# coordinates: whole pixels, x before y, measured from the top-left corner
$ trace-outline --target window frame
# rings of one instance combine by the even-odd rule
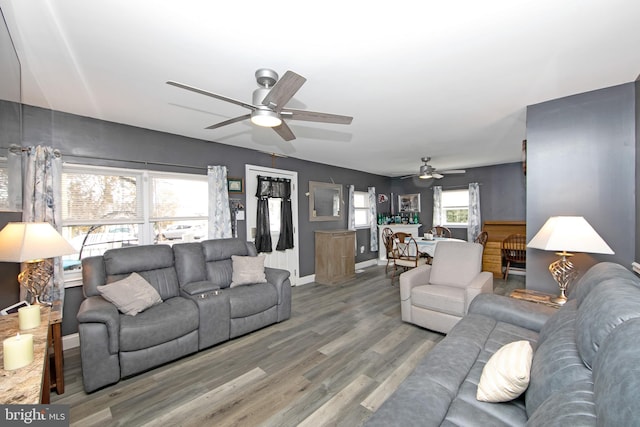
[[[63,231],[66,227],[83,226],[103,226],[138,225],[137,241],[139,245],[156,244],[155,224],[162,222],[169,222],[178,223],[182,221],[208,221],[208,208],[202,215],[174,216],[153,216],[153,178],[179,179],[189,181],[201,181],[206,183],[206,197],[208,197],[208,176],[204,174],[195,174],[155,171],[143,169],[130,169],[114,167],[64,163],[62,169],[62,174],[70,173],[83,174],[136,176],[136,206],[141,210],[136,212],[135,218],[113,219],[62,219]],[[81,270],[65,270],[65,286],[75,286],[81,284]],[[61,192],[65,192],[66,188],[62,186]]]
[[[364,223],[360,224],[356,223],[355,226],[356,229],[366,229],[370,228],[372,219],[371,216],[371,207],[369,203],[369,193],[366,191],[354,191],[354,222],[358,216],[355,212],[365,212],[367,220],[365,225]],[[360,198],[355,196],[361,196],[364,201],[364,205],[360,206],[356,205],[356,200]]]
[[[454,190],[443,190],[441,198],[441,212],[442,224],[437,224],[445,226],[449,228],[467,228],[468,226],[469,197],[469,189],[456,189]],[[458,210],[461,209],[467,209],[467,223],[452,223],[447,221],[447,210]],[[466,204],[462,205],[445,205],[445,193],[466,193]]]

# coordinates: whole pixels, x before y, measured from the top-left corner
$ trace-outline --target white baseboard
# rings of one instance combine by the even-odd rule
[[[62,337],[63,350],[66,350],[74,348],[79,347],[80,343],[79,342],[79,334],[77,333],[73,333],[75,334],[66,335]]]

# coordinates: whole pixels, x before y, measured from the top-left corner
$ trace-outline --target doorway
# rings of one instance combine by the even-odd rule
[[[245,165],[246,195],[246,229],[247,241],[255,241],[257,214],[257,200],[255,196],[257,189],[257,175],[279,178],[285,178],[291,180],[291,200],[293,227],[293,236],[294,248],[283,251],[276,251],[275,246],[278,240],[280,232],[280,199],[269,199],[269,206],[271,230],[271,235],[274,248],[273,252],[266,253],[265,266],[284,269],[290,272],[291,285],[296,286],[299,280],[298,220],[298,195],[297,191],[298,181],[297,172],[251,165]]]

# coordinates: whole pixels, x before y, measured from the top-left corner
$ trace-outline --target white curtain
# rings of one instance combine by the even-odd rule
[[[23,222],[47,222],[61,232],[61,180],[62,160],[59,152],[51,147],[37,146],[26,149],[25,169],[23,195]],[[42,292],[41,300],[50,302],[56,300],[64,301],[64,290],[63,267],[60,256],[53,259],[53,275],[49,283]],[[20,289],[20,299],[26,299],[26,290]]]
[[[375,187],[368,187],[368,194],[370,214],[370,251],[374,252],[378,251],[378,240],[377,217],[377,209],[376,200],[377,202]]]
[[[442,196],[442,186],[433,186],[433,226],[440,225],[443,223],[441,213],[442,215],[442,200],[441,202]]]
[[[232,238],[231,216],[229,202],[227,183],[227,170],[226,166],[208,166],[209,205],[209,212],[208,239]]]
[[[348,222],[347,226],[349,230],[356,230],[355,223],[355,208],[354,204],[355,200],[355,190],[354,185],[348,185]]]
[[[474,242],[481,231],[480,195],[478,183],[469,183],[469,211],[467,233],[467,238],[469,242]]]
[[[22,179],[22,147],[13,144],[8,150],[7,157],[8,181],[8,186],[7,190],[8,194],[7,209],[11,211],[21,211],[23,207],[22,204],[22,194],[23,190]]]
[[[347,224],[349,230],[356,230],[355,223],[355,190],[354,185],[349,185],[348,188],[348,226]],[[354,245],[355,251],[354,249],[354,253],[357,257],[357,235],[354,240],[355,244]]]

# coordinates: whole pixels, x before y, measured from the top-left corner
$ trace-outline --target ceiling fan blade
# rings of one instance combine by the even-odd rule
[[[279,126],[278,126],[271,128],[286,141],[290,141],[296,139],[296,138],[289,126],[283,121],[282,122]]]
[[[441,173],[434,172],[431,174],[433,178],[438,179],[444,178],[443,177],[443,175],[439,174]]]
[[[405,179],[412,178],[418,176],[415,174],[411,174],[413,175],[400,176],[399,178],[401,179]]]
[[[173,81],[167,81],[166,83],[173,86],[184,89],[207,96],[212,97],[217,99],[235,104],[253,111],[257,109],[257,107],[251,104],[231,98],[213,93],[196,87]]]
[[[351,124],[353,117],[312,111],[291,109],[286,109],[281,112],[283,117],[295,120],[330,123],[341,124]]]
[[[228,125],[234,123],[247,119],[251,118],[251,114],[245,114],[247,115],[240,116],[227,120],[218,123],[210,126],[206,127],[206,129],[214,129]]]
[[[291,71],[286,71],[284,75],[280,78],[269,92],[262,102],[263,105],[267,106],[277,112],[280,112],[286,104],[307,80],[305,78]]]
[[[441,171],[441,173],[446,174],[462,174],[466,173],[466,170],[458,169],[460,170],[451,170]]]

